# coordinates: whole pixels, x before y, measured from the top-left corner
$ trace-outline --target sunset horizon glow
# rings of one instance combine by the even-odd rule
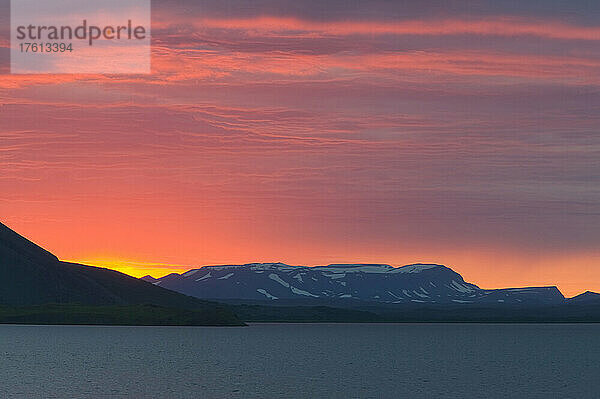
[[[443,8],[436,2],[304,2],[302,7],[291,1],[155,2],[152,12],[152,74],[84,74],[10,75],[9,0],[0,0],[0,221],[64,260],[110,268],[138,277],[148,274],[158,277],[207,265],[271,262],[311,266],[333,263],[444,264],[483,289],[556,285],[567,298],[586,291],[600,291],[600,5],[582,1],[534,0],[526,3],[506,1],[457,2],[454,8]],[[126,50],[110,50],[103,59],[109,69],[112,57],[126,57]]]

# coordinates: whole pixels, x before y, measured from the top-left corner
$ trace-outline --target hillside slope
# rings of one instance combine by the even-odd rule
[[[139,305],[152,305],[164,308],[193,310],[196,314],[194,320],[198,321],[197,312],[201,312],[207,324],[237,325],[241,324],[227,307],[183,295],[154,285],[113,270],[58,261],[57,257],[18,234],[0,223],[0,305],[11,306],[22,306],[41,305],[53,303],[73,303],[94,306]]]

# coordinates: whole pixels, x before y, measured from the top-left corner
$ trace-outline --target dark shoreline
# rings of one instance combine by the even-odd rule
[[[209,314],[202,310],[171,308],[152,305],[132,305],[94,306],[75,304],[49,304],[45,305],[25,306],[14,307],[10,306],[0,306],[0,324],[41,325],[95,325],[118,326],[245,326],[245,323],[241,322],[236,319],[224,320],[221,314]]]
[[[162,307],[154,305],[131,305],[93,306],[77,304],[48,304],[31,306],[0,306],[0,324],[46,325],[167,326],[244,326],[248,323],[303,323],[410,324],[436,323],[440,324],[577,324],[600,323],[600,309],[593,305],[565,305],[561,306],[524,308],[506,307],[475,308],[469,307],[422,307],[418,308],[384,307],[347,308],[327,306],[271,306],[265,305],[223,304],[223,308],[238,317],[224,324],[222,316],[218,314],[211,316],[200,310]]]

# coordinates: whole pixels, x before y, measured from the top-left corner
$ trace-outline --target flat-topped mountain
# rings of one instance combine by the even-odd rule
[[[536,287],[487,290],[465,281],[458,273],[445,266],[434,264],[416,264],[398,267],[382,264],[336,264],[312,267],[287,265],[280,263],[257,263],[238,265],[207,266],[180,274],[173,274],[157,279],[147,276],[141,280],[107,269],[62,262],[53,255],[0,223],[0,323],[71,324],[212,325],[242,325],[237,316],[246,321],[290,321],[421,322],[425,321],[528,322],[595,322],[600,320],[600,295],[589,292],[567,300],[556,287]],[[223,305],[201,299],[217,300],[231,304]]]
[[[393,304],[527,304],[551,305],[564,303],[565,298],[556,287],[536,287],[487,290],[465,281],[462,276],[446,266],[434,264],[415,264],[399,267],[382,264],[335,264],[314,267],[292,266],[280,263],[252,263],[240,265],[207,266],[180,274],[170,274],[157,280],[147,275],[144,279],[156,285],[200,298],[219,299],[267,300],[271,301],[295,299],[353,300]]]
[[[82,306],[118,306],[147,305],[164,308],[193,311],[193,324],[241,324],[226,307],[203,301],[162,288],[113,270],[62,262],[55,256],[0,223],[0,306],[23,306],[57,304],[76,304]]]

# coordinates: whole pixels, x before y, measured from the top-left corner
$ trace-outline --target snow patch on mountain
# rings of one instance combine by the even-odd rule
[[[391,272],[394,273],[420,273],[426,270],[428,270],[436,268],[441,267],[440,265],[428,264],[416,264],[412,265],[409,265],[393,269]]]
[[[251,270],[262,270],[267,271],[272,270],[285,271],[289,271],[297,269],[303,266],[292,266],[281,263],[252,263],[254,264],[242,265],[242,267],[250,267]]]
[[[473,289],[465,285],[459,283],[454,280],[450,283],[453,288],[460,292],[465,293],[469,293],[473,291]]]
[[[274,300],[278,299],[278,297],[272,295],[264,289],[260,288],[256,290],[256,291],[264,295],[269,299]]]
[[[268,277],[272,280],[276,281],[277,282],[283,286],[287,288],[289,288],[290,285],[279,277],[277,274],[271,273]]]
[[[322,274],[326,277],[328,277],[332,279],[338,279],[345,278],[346,276],[345,272],[340,274]]]
[[[211,277],[211,272],[208,272],[207,274],[198,279],[196,279],[197,282],[205,280]]]
[[[391,265],[375,264],[332,264],[327,266],[315,266],[313,269],[321,271],[326,271],[330,273],[360,273],[358,272],[367,273],[387,273],[394,269]]]
[[[317,298],[319,298],[319,296],[303,290],[299,289],[295,287],[291,286],[291,290],[294,294],[307,296]]]

